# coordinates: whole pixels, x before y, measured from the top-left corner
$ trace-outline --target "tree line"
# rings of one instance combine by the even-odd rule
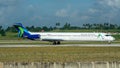
[[[1,36],[6,36],[6,32],[5,29],[2,28],[2,26],[0,26],[0,32]]]
[[[50,26],[50,27],[45,26],[41,27],[29,26],[26,27],[26,29],[28,29],[30,31],[36,32],[47,31],[60,30],[77,30],[81,29],[79,30],[84,29],[88,30],[91,29],[104,30],[109,30],[114,29],[119,30],[120,29],[120,25],[107,23],[99,24],[93,23],[95,24],[89,24],[91,23],[84,24],[81,26],[73,26],[69,23],[65,23],[61,28],[61,24],[59,23],[60,22],[56,23],[54,27]],[[17,32],[17,30],[12,26],[8,26],[7,29],[3,29],[1,25],[0,27],[0,32],[1,36],[6,36],[6,32]]]

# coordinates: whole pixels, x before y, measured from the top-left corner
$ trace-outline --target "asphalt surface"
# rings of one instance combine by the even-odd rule
[[[16,45],[11,45],[5,44],[7,45],[3,44],[5,45],[0,45],[0,47],[54,47],[67,46],[74,46],[87,47],[120,47],[120,44],[68,44],[54,45],[47,45],[43,44],[45,45],[42,44],[37,45],[39,44],[36,45],[27,45],[29,44],[25,45],[24,43],[24,45],[20,44]]]

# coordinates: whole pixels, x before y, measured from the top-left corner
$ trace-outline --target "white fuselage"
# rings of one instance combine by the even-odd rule
[[[106,33],[86,33],[88,32],[84,33],[76,33],[70,32],[72,33],[68,32],[42,32],[38,33],[34,32],[31,32],[31,34],[39,34],[40,36],[40,40],[45,40],[43,39],[52,40],[57,40],[70,41],[112,41],[116,39],[110,35],[109,35]]]

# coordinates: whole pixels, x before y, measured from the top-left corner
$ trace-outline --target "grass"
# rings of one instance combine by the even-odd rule
[[[13,62],[11,61],[16,62],[75,62],[90,61],[120,61],[120,47],[80,47],[74,46],[76,47],[71,46],[67,47],[67,46],[65,47],[43,47],[35,48],[37,47],[32,47],[26,48],[28,47],[18,48],[0,48],[0,61],[3,62]]]
[[[1,36],[0,34],[0,40],[14,40],[18,39],[17,34],[17,33],[8,32],[7,31],[6,36]]]
[[[10,44],[8,45],[21,44],[27,44],[25,45],[29,44],[27,45],[35,44],[33,45],[38,44],[51,44],[49,42],[41,41],[36,41],[23,39],[18,39],[16,40],[0,40],[0,45],[1,45],[5,44],[3,45]]]
[[[120,34],[115,34],[117,35],[111,35],[118,41],[120,41]]]

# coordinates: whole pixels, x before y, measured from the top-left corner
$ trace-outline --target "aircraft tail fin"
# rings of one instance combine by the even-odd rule
[[[38,39],[40,36],[37,34],[31,34],[31,32],[26,29],[21,23],[15,23],[14,26],[17,30],[18,32],[18,37],[22,37],[27,38],[33,40]]]

